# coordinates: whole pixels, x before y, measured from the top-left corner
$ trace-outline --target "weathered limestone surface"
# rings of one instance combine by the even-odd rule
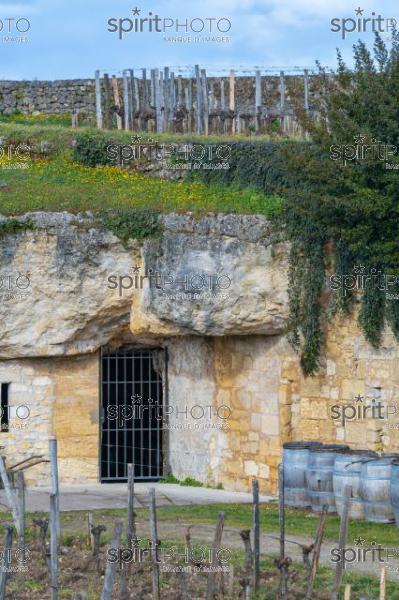
[[[31,216],[38,229],[4,237],[0,241],[0,275],[2,279],[0,311],[0,358],[36,357],[74,355],[93,352],[109,342],[133,335],[137,342],[173,335],[233,335],[256,334],[274,335],[283,332],[287,317],[286,272],[286,253],[283,244],[272,245],[273,237],[266,219],[255,216],[209,216],[196,221],[189,216],[168,215],[165,219],[165,230],[161,241],[130,242],[126,248],[112,233],[95,228],[89,216],[76,216],[63,213],[36,213]],[[168,284],[162,283],[163,289],[155,288],[155,280],[146,278],[142,286],[133,284],[132,271],[135,265],[139,266],[141,276],[151,271],[180,283]],[[124,290],[113,289],[109,281],[112,276],[123,278]],[[209,278],[214,289],[198,290],[199,277]],[[216,289],[218,280],[229,289]]]
[[[128,343],[169,348],[168,404],[173,409],[165,435],[167,464],[177,478],[190,477],[229,489],[250,490],[252,477],[258,477],[262,492],[275,492],[282,442],[300,439],[347,443],[353,448],[366,448],[388,452],[399,451],[399,346],[388,330],[379,351],[370,347],[359,330],[355,315],[326,322],[326,346],[320,371],[316,377],[303,377],[298,359],[283,336],[287,318],[287,247],[275,241],[265,218],[254,216],[208,216],[196,221],[191,215],[165,215],[165,230],[161,241],[131,242],[126,248],[113,234],[96,229],[89,215],[76,217],[63,213],[34,215],[38,229],[0,239],[0,383],[10,382],[10,431],[0,433],[0,444],[11,464],[33,454],[48,454],[48,437],[58,436],[60,473],[63,482],[94,481],[98,478],[99,436],[99,349],[106,344],[118,346]],[[232,282],[226,290],[201,290],[195,297],[191,276],[228,276]],[[28,472],[28,483],[48,483],[48,465],[42,465]],[[150,269],[168,278],[169,284],[147,276],[137,287],[133,277],[148,274]],[[25,424],[14,412],[19,405],[29,406],[30,414]],[[108,277],[122,277],[124,290],[113,289]],[[373,402],[381,407],[382,415],[361,412]],[[170,285],[171,277],[180,282],[178,289]],[[25,297],[14,296],[23,290]]]

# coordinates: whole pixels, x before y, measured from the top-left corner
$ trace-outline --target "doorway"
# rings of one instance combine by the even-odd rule
[[[162,431],[163,415],[163,384],[162,377],[166,364],[166,351],[162,349],[147,349],[139,350],[126,347],[110,352],[103,351],[101,357],[101,458],[100,462],[101,482],[127,482],[128,464],[134,464],[134,480],[159,480],[163,474]]]

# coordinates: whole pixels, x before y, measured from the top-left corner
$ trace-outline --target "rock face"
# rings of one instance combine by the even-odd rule
[[[260,216],[210,215],[197,220],[190,216],[170,214],[164,217],[164,231],[160,240],[131,241],[125,247],[113,233],[96,228],[90,215],[72,215],[65,213],[32,213],[18,218],[22,220],[29,216],[35,223],[35,230],[4,236],[0,241],[0,320],[0,358],[13,358],[75,355],[93,352],[116,339],[126,338],[140,343],[167,336],[196,335],[210,336],[262,334],[275,335],[283,332],[287,319],[287,253],[285,245],[277,241],[266,219]]]

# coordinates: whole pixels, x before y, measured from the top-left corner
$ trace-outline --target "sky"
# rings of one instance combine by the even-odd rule
[[[252,0],[23,0],[14,2],[0,3],[0,79],[22,80],[45,79],[92,78],[96,69],[115,75],[129,68],[183,67],[199,64],[211,72],[234,67],[249,70],[256,66],[267,68],[283,67],[287,70],[294,67],[313,68],[316,60],[329,67],[336,66],[336,47],[340,48],[346,61],[351,64],[352,46],[359,38],[372,44],[373,36],[370,27],[380,28],[383,39],[389,40],[389,31],[395,17],[399,21],[399,2],[392,0],[355,0]],[[147,18],[150,12],[159,19],[153,28],[162,29],[166,23],[165,31],[125,32],[119,40],[119,23],[124,30],[134,26],[134,19]],[[176,19],[181,24],[187,23],[196,31],[204,27],[202,34],[191,31],[176,33]],[[347,33],[343,40],[343,28],[356,30]],[[184,37],[182,41],[176,41],[176,36]],[[372,18],[380,20],[364,22]],[[149,27],[146,21],[142,28]]]

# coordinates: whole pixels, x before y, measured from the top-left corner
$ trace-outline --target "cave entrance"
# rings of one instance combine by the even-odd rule
[[[163,474],[162,432],[163,414],[163,377],[166,367],[166,349],[144,349],[140,350],[124,347],[112,352],[102,351],[101,358],[101,442],[100,473],[101,482],[122,482],[127,480],[129,463],[134,463],[134,480],[159,480]]]

